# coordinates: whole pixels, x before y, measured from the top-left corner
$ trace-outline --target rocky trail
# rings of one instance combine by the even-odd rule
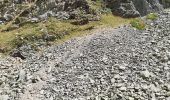
[[[24,60],[8,57],[0,59],[0,100],[170,100],[170,15],[167,11],[160,14],[158,19],[154,21],[148,21],[148,27],[146,30],[142,31],[137,30],[128,26],[124,26],[114,29],[105,29],[99,32],[83,37],[76,38],[66,42],[63,44],[55,46],[51,46],[45,49],[41,53],[29,52],[31,55]]]

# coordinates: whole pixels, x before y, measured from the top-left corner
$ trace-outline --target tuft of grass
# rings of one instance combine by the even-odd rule
[[[152,20],[156,20],[158,18],[158,14],[154,13],[151,13],[147,15],[146,18]]]
[[[140,30],[144,30],[146,27],[146,25],[144,21],[140,19],[136,18],[137,19],[134,19],[130,22],[131,26],[135,28]]]
[[[41,29],[39,25],[37,24],[35,24],[31,23],[33,24],[28,23],[30,24],[25,24],[25,25],[17,29],[16,29],[9,31],[0,32],[0,48],[4,48],[4,46],[7,51],[8,51],[20,45],[22,45],[22,43],[28,42],[25,40],[23,40],[29,37],[27,36],[37,36],[42,33],[39,32],[41,32],[40,29]],[[33,40],[27,40],[30,42]]]
[[[110,27],[108,26],[112,27],[116,27],[122,24],[127,24],[133,19],[128,18],[124,18],[117,16],[115,16],[111,14],[103,14],[101,17],[100,24],[105,25],[103,26],[107,26]]]

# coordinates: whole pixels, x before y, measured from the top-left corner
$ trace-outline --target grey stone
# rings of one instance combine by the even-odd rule
[[[132,97],[128,97],[128,100],[134,100],[136,99]]]
[[[25,81],[26,77],[26,72],[25,71],[21,69],[20,71],[19,78],[20,81]]]
[[[71,17],[70,16],[67,12],[57,12],[57,14],[55,14],[55,18],[56,17],[59,19],[67,20]]]
[[[111,80],[112,84],[115,83],[115,79],[113,77]]]
[[[3,24],[4,22],[0,20],[0,24]]]
[[[7,14],[3,14],[5,15],[3,16],[6,21],[10,21],[15,17],[13,15],[9,14],[5,13]]]
[[[143,71],[141,72],[141,76],[144,78],[148,78],[152,75],[151,74],[148,70]]]
[[[169,93],[168,91],[166,95],[169,97],[170,97],[170,90]]]
[[[106,0],[107,2],[108,7],[112,9],[114,13],[115,13],[124,17],[136,17],[142,15],[142,16],[152,12],[161,11],[163,10],[163,6],[160,4],[159,0],[150,0],[152,1],[144,0],[116,0],[110,1],[112,0]]]
[[[126,91],[128,89],[125,87],[120,87],[119,90],[122,91]]]
[[[31,22],[35,23],[39,22],[39,19],[37,18],[31,18],[30,22],[31,20]]]
[[[0,95],[0,100],[9,100],[9,96],[7,95]]]
[[[114,14],[117,14],[124,17],[138,17],[140,14],[136,9],[132,1],[128,0],[122,1],[124,0],[118,0],[120,1],[116,0],[112,1],[107,0],[107,3],[109,7],[113,10]]]

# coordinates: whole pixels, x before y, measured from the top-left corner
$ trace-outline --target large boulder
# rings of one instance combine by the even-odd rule
[[[163,6],[160,4],[159,0],[106,0],[107,6],[112,9],[113,13],[116,14],[117,14],[124,17],[133,17],[142,16],[152,12],[155,12],[163,10]]]
[[[135,7],[132,1],[130,0],[106,0],[107,6],[107,7],[111,8],[114,14],[124,17],[138,17],[140,14]]]
[[[169,8],[170,6],[170,0],[159,0],[161,4],[162,4],[164,8]]]
[[[142,16],[152,12],[156,12],[161,11],[163,10],[163,6],[160,4],[159,0],[133,0],[133,2],[137,10],[140,14],[141,16],[142,14]]]
[[[63,19],[70,18],[67,16],[72,16],[73,12],[78,11],[76,10],[80,10],[83,14],[87,14],[90,13],[90,9],[89,11],[90,8],[87,1],[85,0],[38,0],[36,4],[36,9],[35,9],[33,14],[36,15],[42,15],[50,11],[49,15],[47,16],[54,16],[58,18]]]

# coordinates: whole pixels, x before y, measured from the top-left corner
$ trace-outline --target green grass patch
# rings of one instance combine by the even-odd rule
[[[131,26],[135,28],[140,30],[144,30],[146,27],[146,25],[144,21],[140,19],[136,18],[137,19],[134,19],[130,22]]]
[[[75,20],[65,20],[67,21],[58,20],[54,18],[49,18],[49,20],[45,22],[33,23],[27,23],[20,27],[16,29],[8,31],[2,32],[0,34],[0,48],[4,48],[6,50],[4,51],[9,51],[14,48],[20,46],[25,43],[29,43],[33,44],[40,39],[43,39],[43,35],[46,33],[48,33],[50,35],[55,37],[55,39],[53,39],[52,43],[57,43],[65,41],[78,36],[82,36],[86,34],[90,33],[91,30],[104,27],[116,27],[122,24],[126,24],[130,22],[131,19],[126,19],[116,16],[111,15],[113,14],[103,14],[105,15],[101,15],[101,17],[100,21],[94,21],[87,23],[89,24],[81,25],[76,25],[70,24]],[[1,24],[0,29],[4,27]]]
[[[154,13],[151,13],[147,15],[146,18],[152,20],[156,20],[158,18],[158,14]]]
[[[170,0],[165,0],[165,2],[170,3]]]

